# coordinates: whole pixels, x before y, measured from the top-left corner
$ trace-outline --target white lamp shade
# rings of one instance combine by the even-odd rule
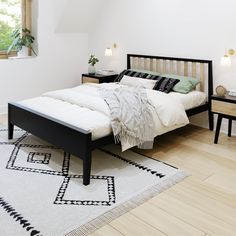
[[[110,57],[112,56],[112,49],[110,48],[106,48],[105,52],[105,56]]]
[[[225,67],[230,67],[231,65],[231,59],[228,55],[224,55],[226,56],[222,57],[221,61],[221,65]]]

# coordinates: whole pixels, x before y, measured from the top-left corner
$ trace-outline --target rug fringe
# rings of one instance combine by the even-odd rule
[[[135,208],[154,197],[158,194],[164,191],[174,185],[178,183],[190,175],[185,173],[187,172],[179,171],[175,174],[175,175],[165,180],[160,184],[160,183],[154,186],[140,194],[110,210],[100,216],[81,226],[77,229],[75,229],[66,234],[66,236],[85,236],[92,233],[102,227],[124,214]]]

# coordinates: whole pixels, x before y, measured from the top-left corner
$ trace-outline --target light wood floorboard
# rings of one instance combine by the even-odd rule
[[[206,232],[213,235],[219,234],[222,235],[229,235],[229,234],[233,235],[235,231],[235,228],[221,220],[218,219],[210,214],[205,213],[205,212],[200,210],[200,209],[194,207],[190,204],[185,203],[180,197],[176,198],[171,196],[167,194],[162,194],[157,198],[155,198],[150,201],[150,203],[164,210],[169,214],[174,216],[178,218],[186,223],[191,225],[197,228],[203,232]]]
[[[7,125],[7,115],[0,115],[0,125]]]
[[[95,236],[102,236],[106,235],[117,236],[121,236],[125,235],[115,229],[112,226],[108,225],[107,225],[103,227],[98,230],[92,234],[90,235]]]
[[[188,172],[191,176],[183,181],[157,196],[146,203],[131,211],[130,213],[167,235],[173,235],[177,236],[186,235],[214,235],[218,236],[236,235],[236,141],[236,137],[229,138],[224,134],[220,134],[219,144],[213,144],[214,132],[201,128],[190,125],[186,127],[162,136],[157,139],[153,150],[142,152],[145,154],[178,167]],[[126,224],[125,215],[119,218],[120,225],[113,225],[114,228],[119,230],[122,224]],[[133,228],[135,226],[127,224],[127,227]],[[149,235],[144,233],[139,235]]]
[[[92,236],[119,236],[123,235],[128,236],[149,236],[169,235],[178,236],[192,235],[207,236],[231,236],[236,235],[236,136],[229,138],[225,134],[221,134],[217,145],[213,144],[214,132],[201,128],[190,125],[188,126],[161,136],[157,139],[153,150],[142,151],[142,153],[180,168],[188,172],[191,176],[187,178],[183,181],[136,208],[93,233]],[[6,124],[7,116],[0,116],[0,124]]]
[[[164,236],[167,235],[163,233],[157,228],[155,228],[155,226],[149,222],[146,222],[142,220],[134,215],[130,213],[128,213],[122,216],[110,223],[110,225],[117,229],[118,230],[125,235],[133,236],[134,235],[141,235],[160,236]]]

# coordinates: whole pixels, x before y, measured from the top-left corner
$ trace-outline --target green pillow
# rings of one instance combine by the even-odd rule
[[[153,71],[146,70],[136,69],[130,69],[133,71],[144,73],[152,75],[158,75],[156,76],[160,75],[160,73]]]
[[[180,81],[173,87],[173,91],[180,93],[186,94],[190,92],[196,88],[196,87],[200,82],[200,80],[192,77],[188,77],[179,75],[169,74],[162,74],[161,76],[170,78],[179,79]]]

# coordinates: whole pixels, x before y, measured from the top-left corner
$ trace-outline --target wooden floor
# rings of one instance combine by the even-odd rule
[[[161,235],[180,236],[203,235],[207,236],[214,235],[224,236],[231,235],[236,235],[236,137],[229,138],[223,134],[220,135],[219,144],[213,144],[213,137],[214,133],[208,130],[190,125],[186,127],[162,136],[157,139],[155,143],[155,148],[151,151],[146,151],[145,154],[149,155],[159,160],[161,160],[178,167],[188,172],[191,176],[137,208],[122,216],[92,234],[94,236],[119,236],[123,235],[132,236],[155,236]],[[0,123],[6,123],[6,117],[0,116]]]

